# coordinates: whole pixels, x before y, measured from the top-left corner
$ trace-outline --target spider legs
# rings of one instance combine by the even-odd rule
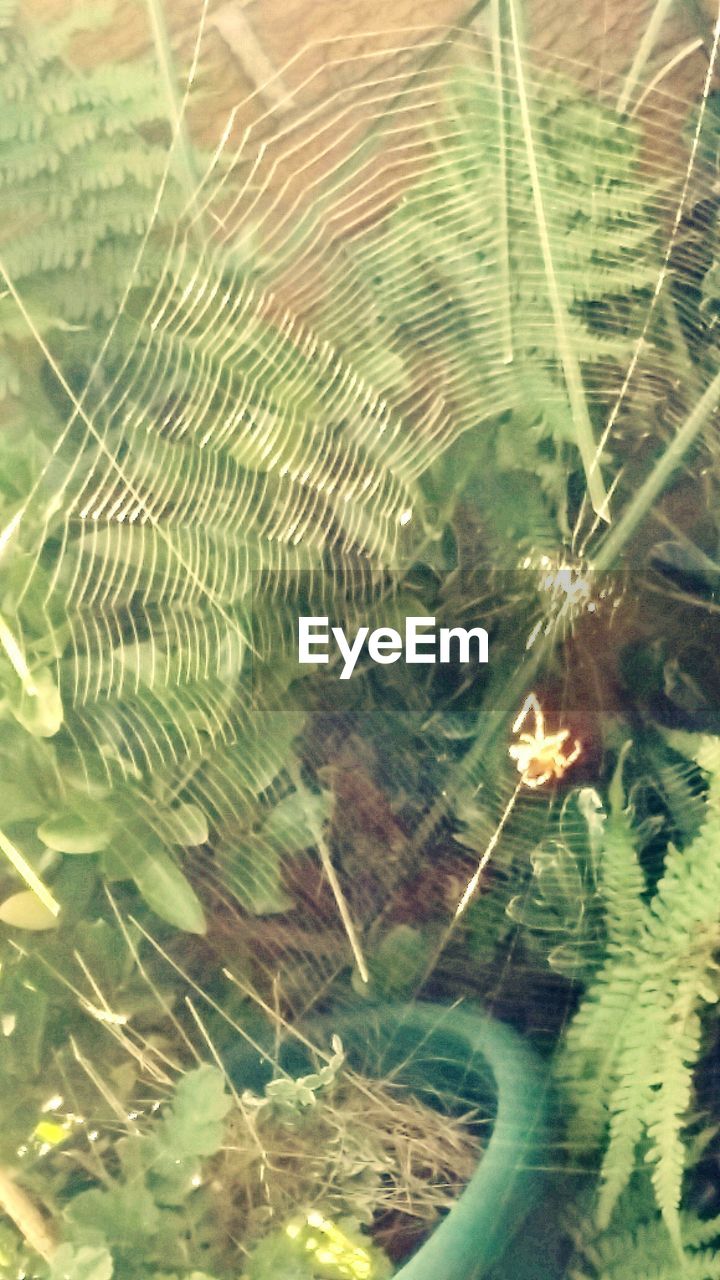
[[[531,711],[534,715],[535,719],[535,730],[534,737],[544,738],[544,716],[538,698],[534,692],[530,692],[527,697],[513,725],[512,732],[516,734],[526,720]]]

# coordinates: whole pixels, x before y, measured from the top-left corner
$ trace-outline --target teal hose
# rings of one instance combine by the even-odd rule
[[[357,1027],[361,1036],[371,1029],[374,1039],[385,1039],[401,1062],[408,1038],[431,1045],[434,1039],[448,1045],[448,1062],[481,1063],[493,1078],[496,1111],[491,1137],[470,1183],[429,1239],[396,1274],[395,1280],[479,1280],[491,1274],[491,1268],[502,1258],[525,1219],[543,1193],[551,1105],[547,1070],[518,1034],[502,1022],[471,1006],[451,1008],[424,1003],[405,1006],[382,1006],[364,1014],[360,1011],[331,1021],[347,1048],[350,1031]],[[552,1274],[543,1258],[531,1253],[532,1280],[544,1280]],[[500,1274],[504,1280],[519,1280],[519,1258],[516,1265],[508,1262]],[[443,1063],[439,1063],[438,1080],[442,1077]],[[404,1073],[401,1069],[395,1078],[402,1081]]]
[[[442,1012],[430,1005],[415,1005],[409,1015],[410,1021],[427,1030],[440,1027],[463,1040],[469,1053],[483,1056],[494,1078],[497,1094],[497,1109],[490,1141],[468,1186],[449,1213],[413,1258],[396,1273],[401,1280],[479,1280],[506,1250],[510,1240],[541,1193],[543,1156],[547,1141],[548,1099],[547,1072],[517,1034],[489,1015],[462,1007]]]
[[[533,1210],[543,1220],[541,1200],[547,1189],[546,1168],[552,1106],[546,1067],[516,1032],[491,1016],[469,1005],[451,1008],[425,1003],[364,1008],[322,1018],[322,1030],[339,1034],[350,1062],[370,1060],[378,1076],[392,1071],[394,1079],[426,1092],[454,1086],[458,1071],[490,1077],[495,1115],[491,1136],[476,1170],[465,1191],[425,1244],[397,1271],[395,1280],[535,1280],[558,1280],[557,1266],[542,1248],[537,1251],[520,1229]],[[319,1025],[308,1029],[317,1034]]]

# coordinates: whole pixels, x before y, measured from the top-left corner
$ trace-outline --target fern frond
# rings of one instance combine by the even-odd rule
[[[61,745],[76,774],[98,761],[109,786],[143,790],[149,804],[158,778],[207,814],[216,847],[228,847],[232,822],[258,783],[232,757],[243,750],[244,718],[264,714],[263,697],[274,659],[285,676],[283,711],[297,731],[298,714],[288,693],[286,601],[329,596],[352,607],[375,568],[394,567],[402,555],[404,529],[423,508],[422,479],[465,434],[473,438],[473,466],[508,480],[506,511],[517,501],[518,472],[533,493],[524,530],[549,538],[562,522],[568,465],[577,471],[577,397],[592,396],[634,328],[632,304],[619,340],[596,318],[604,303],[645,284],[654,249],[652,219],[646,240],[638,229],[646,205],[628,124],[617,146],[618,122],[578,104],[576,91],[551,81],[533,86],[534,161],[542,166],[554,301],[548,303],[548,262],[539,239],[527,134],[515,95],[507,93],[507,131],[498,130],[497,87],[464,70],[453,80],[439,116],[415,150],[414,177],[393,209],[340,245],[329,217],[330,249],[301,228],[284,234],[282,210],[244,214],[254,192],[200,187],[215,233],[200,246],[193,219],[177,211],[177,192],[159,201],[168,156],[151,139],[168,137],[157,83],[142,64],[71,75],[58,54],[62,41],[17,30],[14,66],[0,69],[0,92],[10,109],[0,124],[0,204],[15,205],[0,252],[8,296],[0,300],[0,329],[10,356],[32,352],[57,378],[44,427],[48,452],[32,485],[9,607],[24,649],[44,672],[64,714]],[[575,131],[590,171],[580,184],[563,161],[573,109]],[[273,772],[259,743],[257,772],[271,787],[293,754],[283,729],[284,756]],[[511,308],[512,361],[497,319],[497,295]],[[496,188],[503,149],[506,235],[499,238]],[[110,323],[98,342],[94,321],[105,315]],[[254,645],[259,629],[268,642],[260,655]],[[328,583],[330,565],[348,584]],[[558,359],[558,330],[570,348]],[[538,476],[551,500],[535,494]]]
[[[671,1243],[661,1219],[653,1219],[610,1233],[588,1243],[586,1247],[587,1264],[580,1270],[574,1268],[572,1273],[574,1280],[651,1280],[714,1280],[720,1277],[720,1252],[716,1246],[720,1237],[720,1218],[702,1220],[691,1214],[681,1214],[681,1231],[685,1246],[681,1260]]]
[[[600,869],[600,883],[605,914],[605,923],[611,951],[615,957],[638,939],[645,922],[646,914],[644,899],[646,884],[637,854],[636,839],[629,810],[623,806],[622,770],[628,743],[621,754],[609,791],[610,812],[603,828],[603,848]]]
[[[372,232],[352,241],[343,257],[343,276],[332,279],[333,307],[314,316],[315,326],[354,363],[371,372],[392,402],[402,405],[407,389],[427,377],[425,403],[442,428],[451,422],[453,433],[472,432],[476,458],[508,437],[497,466],[547,477],[546,490],[559,509],[563,501],[557,477],[577,452],[577,424],[556,342],[558,324],[563,331],[574,399],[595,403],[611,361],[621,368],[628,359],[639,324],[641,295],[654,285],[658,270],[656,230],[647,210],[653,186],[637,177],[634,134],[601,108],[580,104],[572,91],[551,79],[532,86],[533,112],[539,123],[533,135],[533,156],[543,184],[545,219],[555,295],[554,312],[548,300],[548,261],[539,240],[527,142],[512,84],[502,122],[498,121],[497,85],[467,71],[456,73],[447,92],[444,122],[428,130],[431,160],[395,210]],[[602,324],[589,304],[608,302],[623,298],[625,331]],[[552,464],[538,445],[542,439],[553,446]],[[511,302],[511,351],[506,313],[508,288]],[[569,157],[583,169],[581,182]]]
[[[644,902],[645,886],[633,849],[633,832],[617,812],[618,775],[616,779],[616,821],[605,824],[611,837],[600,866],[607,862],[607,874],[603,879],[610,941],[606,961],[589,988],[568,1034],[564,1069],[574,1078],[581,1125],[588,1113],[595,1121],[587,1127],[598,1138],[597,1122],[603,1106],[609,1108],[609,1141],[603,1158],[598,1220],[605,1227],[634,1171],[637,1151],[644,1141],[659,1210],[677,1249],[681,1247],[679,1207],[687,1155],[682,1131],[691,1108],[693,1072],[702,1048],[702,1007],[718,1000],[716,951],[720,940],[720,867],[716,853],[720,836],[720,739],[674,735],[673,744],[686,750],[708,774],[704,818],[700,830],[683,851],[669,845],[663,874],[649,903]],[[590,1078],[597,1082],[599,1098],[591,1098]]]
[[[79,74],[63,61],[70,36],[79,28],[100,25],[109,19],[106,9],[87,4],[61,21],[27,26],[19,19],[3,28],[2,37],[6,60],[0,60],[0,189],[0,257],[12,280],[20,281],[39,333],[101,315],[116,316],[118,304],[134,271],[140,234],[148,227],[156,192],[167,167],[166,149],[157,127],[164,115],[161,91],[148,62],[103,66]],[[16,312],[5,297],[0,313],[0,340],[27,338],[18,325]],[[177,210],[180,194],[170,181],[157,224],[160,231]],[[114,261],[115,269],[105,275],[94,255],[101,253]],[[21,393],[28,378],[20,362],[17,376]],[[138,273],[139,285],[148,279],[147,263]]]

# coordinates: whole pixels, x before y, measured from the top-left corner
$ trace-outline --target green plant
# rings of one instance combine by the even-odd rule
[[[401,402],[415,378],[422,376],[431,333],[433,394],[443,399],[448,449],[423,483],[442,511],[462,502],[459,481],[471,497],[500,552],[555,548],[568,531],[568,477],[587,454],[578,442],[578,416],[598,418],[602,406],[590,398],[588,386],[629,357],[658,268],[658,231],[652,215],[653,187],[638,171],[638,137],[607,110],[579,96],[571,84],[547,76],[534,90],[535,134],[530,146],[515,78],[506,68],[501,93],[491,77],[466,68],[455,74],[445,92],[441,121],[428,131],[434,160],[381,226],[352,245],[329,309],[317,319],[320,328],[377,384]],[[539,183],[546,214],[541,228],[532,211]],[[336,302],[352,292],[364,302],[348,311]],[[539,476],[542,496],[526,479]]]
[[[283,1231],[266,1238],[251,1254],[245,1280],[269,1280],[278,1275],[287,1276],[288,1280],[383,1280],[391,1274],[389,1263],[382,1253],[368,1244],[364,1238],[359,1236],[352,1223],[331,1224],[318,1213],[310,1213],[306,1222],[294,1220],[287,1224]]]
[[[659,1219],[633,1220],[627,1229],[619,1229],[587,1244],[585,1266],[572,1272],[580,1280],[628,1280],[641,1274],[651,1274],[659,1280],[673,1280],[678,1274],[678,1256],[664,1224]],[[720,1272],[720,1260],[716,1246],[719,1224],[716,1218],[701,1219],[690,1214],[681,1214],[680,1227],[685,1249],[682,1274],[701,1280],[713,1280]]]
[[[427,970],[439,929],[392,915],[443,815],[453,812],[466,848],[482,856],[510,775],[504,740],[522,699],[575,618],[603,610],[608,593],[573,552],[586,510],[607,517],[607,488],[618,486],[620,516],[605,540],[589,538],[595,565],[613,568],[641,520],[709,423],[718,391],[711,346],[697,366],[656,294],[675,195],[647,162],[641,128],[557,76],[531,74],[520,49],[517,5],[494,5],[489,58],[446,76],[408,149],[400,197],[340,241],[331,230],[335,179],[286,228],[261,167],[266,141],[241,156],[239,202],[218,156],[199,167],[183,119],[158,0],[150,5],[161,76],[141,64],[76,72],[69,63],[67,24],[38,30],[5,24],[2,40],[14,57],[0,68],[0,197],[8,211],[0,251],[0,322],[9,418],[0,443],[2,853],[3,994],[8,1028],[0,1042],[0,1067],[13,1086],[14,1110],[3,1138],[9,1163],[36,1132],[47,1079],[85,1073],[126,1111],[136,1079],[118,1074],[129,1051],[154,1068],[188,1035],[183,981],[213,1008],[215,1032],[230,1004],[213,949],[224,911],[238,940],[229,955],[243,992],[282,1021],[322,998],[348,995],[350,959],[380,995],[409,994]],[[645,878],[641,839],[625,812],[619,773],[601,813],[601,777],[556,819],[541,800],[497,858],[507,880],[469,920],[468,956],[492,955],[513,922],[561,972],[589,983],[564,1057],[582,1136],[602,1176],[601,1223],[627,1189],[637,1151],[650,1153],[658,1204],[677,1250],[685,1123],[700,1043],[699,1005],[712,995],[714,761],[700,829],[667,858],[659,885]],[[383,799],[367,786],[370,838],[359,854],[337,837],[343,797],[316,767],[322,683],[296,679],[293,630],[298,611],[350,613],[391,597],[399,578],[417,612],[469,610],[466,569],[490,550],[495,565],[523,566],[511,587],[489,571],[478,592],[492,617],[496,663],[488,681],[367,679],[349,709],[356,719],[379,705],[401,739],[408,725],[433,726],[427,757],[413,764],[410,798],[399,765]],[[67,1238],[52,1261],[51,1280],[103,1280],[233,1273],[207,1237],[213,1220],[197,1161],[218,1152],[218,1123],[196,1134],[192,1120],[226,1104],[208,1072],[188,1075],[159,1124],[108,1142],[105,1168],[90,1190],[36,1172],[62,1204]],[[652,446],[645,484],[622,488],[622,463],[644,444],[646,416],[690,369],[699,387],[675,432]],[[249,1274],[314,1275],[323,1263],[283,1229],[257,1247]],[[652,1216],[635,1204],[626,1239],[636,1270],[670,1267]],[[334,1077],[334,1061],[311,1075],[275,1083],[265,1100],[299,1115]],[[405,128],[402,97],[337,178],[351,186],[373,146],[377,155]],[[638,998],[640,1024],[606,1043],[615,1003]],[[687,1269],[715,1266],[712,1259],[694,1225],[685,1240]],[[634,402],[624,383],[638,362],[654,391]],[[613,1113],[605,1152],[595,1089]],[[240,1026],[250,1035],[261,1015],[238,999]],[[624,102],[649,51],[645,42],[627,80]],[[469,1235],[452,1246],[469,1257]],[[420,728],[406,735],[419,755]]]
[[[10,1265],[13,1253],[24,1274],[51,1280],[101,1280],[153,1276],[155,1280],[165,1280],[167,1265],[175,1266],[201,1280],[213,1280],[193,1265],[210,1257],[214,1248],[200,1209],[204,1166],[222,1145],[225,1119],[231,1106],[222,1075],[215,1067],[201,1067],[184,1075],[158,1117],[139,1119],[137,1112],[128,1117],[127,1133],[111,1147],[104,1146],[105,1168],[101,1157],[96,1167],[98,1185],[88,1190],[74,1190],[71,1182],[63,1186],[55,1217],[47,1227],[43,1244],[38,1244],[40,1233],[25,1226],[37,1212],[30,1201],[20,1204],[25,1192],[16,1192],[14,1218],[25,1234],[28,1248],[24,1252],[9,1239],[5,1265]],[[2,1207],[8,1208],[7,1179],[3,1173]],[[46,1262],[39,1262],[33,1249],[40,1248]]]
[[[168,167],[164,101],[151,63],[142,60],[122,66],[106,64],[84,72],[73,66],[69,41],[79,29],[102,31],[111,17],[108,7],[88,5],[74,9],[64,20],[42,25],[6,16],[0,36],[0,99],[3,109],[0,136],[0,207],[3,227],[0,255],[5,270],[20,292],[38,333],[60,344],[70,334],[76,350],[93,353],[97,321],[114,319],[130,279],[138,287],[154,278],[158,269],[158,234],[180,210],[179,194]],[[1,369],[0,387],[14,417],[24,408],[26,421],[36,415],[43,401],[39,379],[41,353],[27,343],[27,328],[11,293],[5,293],[0,310]],[[139,252],[144,236],[151,237],[141,258]],[[163,191],[162,205],[155,208],[158,189]]]
[[[202,1181],[201,1160],[214,1156],[223,1141],[223,1122],[231,1106],[220,1071],[208,1065],[182,1076],[171,1102],[149,1132],[133,1131],[114,1145],[121,1172],[102,1186],[78,1193],[63,1208],[66,1240],[76,1254],[71,1266],[62,1254],[52,1259],[51,1277],[75,1266],[84,1251],[98,1251],[92,1264],[99,1268],[102,1251],[111,1262],[113,1276],[146,1275],[148,1267],[174,1265],[185,1269],[212,1247],[192,1194]]]
[[[701,828],[682,850],[668,846],[661,877],[651,891],[636,853],[636,836],[622,797],[621,765],[617,771],[611,793],[611,810],[604,828],[598,882],[607,938],[603,963],[592,979],[568,1034],[561,1067],[577,1106],[576,1139],[584,1143],[608,1140],[602,1159],[597,1216],[600,1227],[608,1227],[618,1198],[629,1185],[640,1151],[649,1165],[658,1206],[676,1250],[684,1248],[679,1211],[688,1150],[683,1130],[690,1119],[693,1077],[702,1049],[703,1010],[717,1002],[718,886],[717,857],[720,750],[718,739],[671,734],[672,745],[688,754],[705,772],[708,786]]]

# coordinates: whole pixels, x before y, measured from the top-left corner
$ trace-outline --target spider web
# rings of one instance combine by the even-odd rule
[[[509,725],[555,643],[574,622],[592,647],[594,617],[611,620],[624,591],[592,572],[593,553],[603,546],[602,502],[584,498],[560,518],[557,490],[583,471],[621,514],[668,444],[681,434],[718,370],[709,341],[690,389],[678,386],[677,324],[687,338],[697,313],[673,282],[695,262],[676,263],[684,214],[714,194],[714,175],[700,147],[702,116],[658,86],[635,94],[636,111],[615,115],[624,86],[607,75],[591,96],[595,110],[577,118],[576,65],[533,51],[510,26],[480,21],[468,27],[377,32],[376,50],[338,39],[301,51],[275,78],[233,108],[170,236],[152,288],[127,293],[82,388],[74,391],[4,267],[5,282],[71,405],[52,454],[2,537],[7,554],[21,547],[26,571],[5,615],[23,653],[34,654],[33,609],[58,641],[47,661],[63,701],[61,764],[117,793],[150,841],[175,851],[173,806],[192,804],[203,813],[210,835],[182,860],[220,935],[237,934],[243,957],[233,982],[267,1010],[278,999],[284,1023],[333,997],[350,999],[352,967],[391,930],[418,923],[417,894],[431,896],[427,917],[440,947],[417,987],[452,997],[464,927],[449,931],[459,897],[512,799],[518,778],[508,757]],[[429,680],[411,682],[395,715],[385,709],[393,684],[366,675],[344,693],[297,691],[294,628],[300,611],[389,623],[414,588],[413,571],[442,536],[443,514],[426,478],[463,444],[496,462],[496,449],[519,448],[529,385],[552,454],[543,493],[516,540],[489,538],[488,564],[473,564],[473,589],[445,581],[447,608],[486,602],[498,617],[504,659],[482,693],[490,733],[467,721],[462,682],[428,724]],[[488,873],[487,892],[520,921],[535,891],[526,861],[546,841],[580,841],[585,825],[575,796],[520,793]],[[572,997],[510,926],[502,958],[481,956],[477,971],[484,1002],[552,1046]],[[207,36],[204,17],[167,167],[169,176],[185,146],[183,117],[200,83]],[[613,185],[573,167],[573,143],[586,162],[593,136],[602,157],[635,156]],[[552,730],[578,717],[575,698],[549,675]],[[293,849],[274,814],[285,803],[288,823],[307,825],[305,844]],[[334,817],[316,804],[319,783],[336,798]],[[517,662],[526,676],[521,697],[507,670]],[[657,427],[650,442],[636,424],[652,412]],[[605,306],[603,324],[592,325],[583,309]],[[576,214],[581,180],[592,197]]]

